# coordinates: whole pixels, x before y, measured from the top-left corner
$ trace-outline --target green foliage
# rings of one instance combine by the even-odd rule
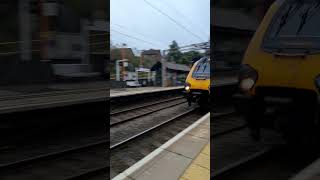
[[[200,53],[196,51],[188,51],[190,52],[183,53],[183,55],[179,63],[182,64],[190,64],[191,61],[195,58],[197,58],[202,57],[201,53]]]
[[[178,63],[182,57],[183,54],[180,52],[178,43],[175,41],[174,40],[170,46],[169,45],[170,49],[169,47],[169,52],[167,56],[168,61]]]
[[[194,58],[198,58],[203,56],[204,55],[197,51],[191,51],[183,53],[179,50],[179,47],[176,41],[173,41],[171,45],[170,46],[169,52],[167,56],[168,61],[173,62],[179,64],[190,64],[190,63]]]
[[[129,71],[133,71],[131,72],[135,71],[135,68],[139,67],[140,63],[140,57],[135,56],[129,60],[129,69],[128,67]]]

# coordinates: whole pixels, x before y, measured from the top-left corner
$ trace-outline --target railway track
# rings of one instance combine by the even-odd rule
[[[231,110],[226,111],[228,112],[218,113],[213,113],[213,120],[212,124],[213,132],[210,137],[212,138],[216,138],[220,136],[222,136],[226,134],[245,129],[247,127],[244,121],[234,120],[238,115],[237,115],[235,111]]]
[[[68,180],[81,178],[93,176],[100,174],[110,173],[107,170],[109,165],[106,163],[108,159],[106,151],[108,144],[108,140],[101,140],[101,141],[67,149],[23,159],[17,161],[4,164],[0,164],[0,175],[1,179],[41,179],[45,177],[47,179],[59,179]]]
[[[94,176],[109,176],[108,166],[105,165],[108,160],[108,155],[106,152],[109,142],[106,135],[105,128],[105,107],[100,104],[87,104],[80,106],[71,106],[67,108],[55,109],[49,109],[45,111],[19,113],[14,113],[7,115],[2,115],[1,130],[1,145],[5,146],[0,151],[0,179],[6,179],[10,180],[19,179],[63,179],[88,179]],[[92,120],[89,123],[88,119]]]
[[[253,141],[248,135],[248,130],[244,120],[237,114],[232,111],[228,111],[213,114],[212,131],[211,135],[212,155],[212,160],[211,179],[218,180],[235,180],[239,179],[254,180],[258,179],[261,180],[278,180],[289,179],[316,159],[318,156],[309,152],[311,151],[306,149],[301,151],[302,147],[294,147],[286,145],[283,139],[280,135],[266,129],[262,129],[263,139],[258,142]]]
[[[156,112],[186,103],[186,102],[185,98],[181,97],[174,97],[176,98],[172,98],[151,103],[147,103],[145,104],[116,111],[110,113],[110,125],[111,127],[117,125],[130,121]]]
[[[119,110],[111,110],[110,115],[112,116],[131,111],[145,108],[151,106],[165,103],[173,101],[178,100],[184,99],[184,97],[180,96],[176,97],[175,97],[163,100],[159,100],[156,102],[149,102],[140,104],[134,107],[131,107],[123,108]]]
[[[197,107],[192,108],[194,109],[190,109],[166,120],[156,124],[155,125],[143,130],[136,134],[127,137],[130,137],[116,143],[111,143],[110,150],[110,159],[111,169],[110,173],[111,177],[114,177],[125,170],[157,148],[170,139],[204,115],[205,113],[200,111]]]
[[[222,175],[228,174],[235,168],[237,168],[254,160],[264,156],[272,152],[275,147],[283,143],[278,135],[268,131],[263,132],[265,139],[263,139],[259,142],[254,141],[248,136],[248,132],[245,120],[231,109],[223,111],[213,113],[213,121],[211,124],[211,144],[212,148],[211,151],[213,156],[212,161],[213,162],[211,170],[211,178],[216,179],[223,179]],[[238,179],[237,176],[234,176],[234,178]],[[254,179],[260,179],[259,177]]]

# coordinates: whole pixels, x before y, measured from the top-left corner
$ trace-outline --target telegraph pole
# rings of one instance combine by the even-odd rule
[[[141,52],[140,61],[140,67],[143,67],[144,61],[144,51]]]
[[[166,62],[165,55],[166,51],[164,49],[163,54],[163,55],[161,59],[161,63],[162,71],[161,70],[162,74],[162,87],[167,87],[167,83],[166,68],[167,70],[166,66]]]

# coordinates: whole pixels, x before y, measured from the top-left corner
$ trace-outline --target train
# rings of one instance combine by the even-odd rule
[[[261,139],[261,130],[268,127],[281,133],[288,142],[313,144],[312,143],[319,141],[319,123],[318,114],[319,110],[320,74],[320,1],[316,0],[276,0],[270,7],[256,31],[251,40],[244,55],[239,74],[238,83],[240,93],[235,95],[237,107],[244,116],[249,128],[250,135],[253,139],[257,140]]]
[[[204,57],[198,60],[199,61],[194,62],[188,75],[185,82],[184,92],[189,105],[190,107],[193,102],[197,102],[202,109],[206,109],[209,107],[210,101],[210,57]]]

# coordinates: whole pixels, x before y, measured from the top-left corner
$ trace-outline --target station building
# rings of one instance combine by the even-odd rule
[[[29,83],[50,82],[56,80],[56,77],[69,78],[81,78],[83,77],[106,78],[107,71],[109,35],[107,17],[107,2],[101,4],[101,0],[86,1],[84,0],[76,1],[46,0],[3,0],[0,5],[1,22],[3,27],[0,31],[0,82],[5,84],[16,83]]]

